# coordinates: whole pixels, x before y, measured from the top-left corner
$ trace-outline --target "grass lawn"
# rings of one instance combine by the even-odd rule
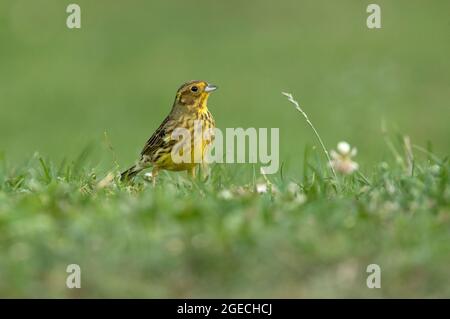
[[[450,1],[435,1],[429,6],[421,0],[380,0],[382,29],[369,29],[366,23],[370,1],[353,0],[157,1],[104,1],[76,0],[81,9],[81,29],[69,29],[66,25],[68,2],[57,0],[0,0],[0,297],[450,297],[450,199],[449,178],[450,58],[449,23]],[[104,187],[97,186],[111,171],[115,174],[133,164],[143,145],[170,111],[178,86],[191,79],[205,80],[220,87],[207,101],[218,128],[279,128],[279,158],[282,169],[274,175],[262,176],[257,165],[215,164],[208,182],[191,181],[183,174],[162,172],[155,188],[141,175],[133,185],[124,185],[115,180]],[[332,177],[321,147],[310,127],[281,92],[292,93],[315,125],[328,150],[342,140],[356,146],[359,169],[351,175]],[[66,288],[67,265],[78,264],[81,268],[81,289]],[[366,284],[368,264],[381,266],[381,289],[369,289]],[[408,136],[390,139],[397,131]]]
[[[250,167],[234,168],[218,164],[213,167],[211,178],[206,183],[188,180],[183,174],[163,173],[155,188],[141,176],[133,185],[123,185],[115,180],[105,188],[98,189],[99,174],[93,170],[86,170],[81,158],[77,161],[57,166],[44,160],[37,154],[25,164],[14,166],[2,159],[0,174],[0,296],[17,297],[450,297],[448,278],[450,227],[450,212],[449,163],[431,158],[416,159],[412,176],[401,163],[394,164],[380,163],[368,177],[358,174],[339,178],[337,182],[317,162],[316,151],[310,150],[306,154],[303,177],[296,181],[279,174],[265,179],[259,174],[244,174],[254,170]],[[67,264],[80,264],[82,277],[82,289],[68,289],[65,285]],[[382,289],[369,289],[366,285],[366,266],[377,263],[382,269]]]

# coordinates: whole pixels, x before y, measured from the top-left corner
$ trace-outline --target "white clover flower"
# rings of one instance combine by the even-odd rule
[[[306,202],[307,198],[305,194],[300,193],[296,195],[294,199],[294,203],[298,204],[299,205],[300,205]]]
[[[289,195],[293,198],[292,201],[294,203],[298,205],[300,205],[306,202],[306,195],[305,195],[302,193],[301,192],[300,186],[296,183],[292,182],[290,182],[287,187],[287,191]]]
[[[438,175],[439,174],[441,169],[439,165],[435,165],[431,166],[431,172],[436,175]]]
[[[300,191],[300,186],[297,184],[293,182],[290,182],[287,187],[288,192],[292,195],[297,195]]]
[[[349,144],[347,142],[343,141],[338,143],[337,148],[338,152],[343,155],[347,155],[350,152],[351,148]]]
[[[153,176],[152,172],[148,172],[143,175],[144,180],[149,181],[147,182],[151,182],[153,180]]]
[[[232,192],[230,190],[226,189],[225,189],[221,191],[220,190],[219,197],[223,199],[228,200],[232,199],[234,197]]]
[[[267,193],[268,189],[268,187],[266,183],[259,183],[257,184],[256,185],[256,192],[260,194],[263,193]]]
[[[352,148],[348,143],[343,141],[338,143],[337,147],[337,151],[333,150],[330,151],[331,160],[330,164],[333,168],[336,171],[347,175],[352,173],[360,168],[358,164],[352,160],[352,157],[356,156],[357,152],[357,148]]]

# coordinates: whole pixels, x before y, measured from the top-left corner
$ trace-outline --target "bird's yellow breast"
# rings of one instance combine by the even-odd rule
[[[214,120],[206,108],[206,111],[199,112],[194,116],[190,116],[179,121],[179,127],[187,129],[189,133],[190,140],[177,141],[177,143],[184,143],[180,148],[178,155],[182,157],[185,155],[185,152],[190,152],[190,156],[186,154],[187,161],[179,162],[174,161],[172,151],[162,154],[155,163],[159,168],[174,171],[179,171],[188,170],[192,168],[196,165],[203,162],[205,158],[207,150],[212,144],[214,137],[215,136],[206,134],[207,130],[215,127]],[[195,121],[198,121],[196,125],[200,124],[201,131],[196,130]]]

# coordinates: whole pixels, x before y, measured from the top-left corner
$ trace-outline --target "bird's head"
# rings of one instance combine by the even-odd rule
[[[175,100],[175,105],[188,111],[207,112],[207,101],[210,93],[216,90],[217,86],[208,83],[204,81],[191,81],[184,84],[178,89]]]

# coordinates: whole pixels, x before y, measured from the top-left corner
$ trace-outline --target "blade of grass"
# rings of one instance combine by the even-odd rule
[[[298,102],[293,98],[292,94],[284,92],[281,93],[288,98],[288,101],[292,103],[298,111],[302,114],[306,121],[313,131],[321,146],[329,163],[331,163],[331,159],[327,150],[318,132],[312,123],[309,119],[308,115],[303,110],[300,106]],[[336,181],[336,183],[339,183],[336,173],[334,169],[330,164],[329,166]]]
[[[49,168],[46,164],[42,157],[39,157],[39,161],[45,176],[47,183],[50,183],[52,179]]]
[[[404,167],[405,167],[405,164],[402,157],[395,147],[391,139],[388,134],[387,128],[386,127],[386,123],[383,121],[382,120],[381,127],[381,131],[384,138],[386,144],[392,153],[397,163]]]
[[[410,136],[403,136],[403,140],[404,144],[405,155],[407,166],[407,171],[410,176],[413,176],[414,172],[414,155],[412,150],[411,141],[409,137]]]
[[[437,163],[440,164],[442,163],[440,159],[434,154],[430,151],[418,145],[414,144],[413,143],[412,148],[413,148],[423,153],[428,156],[428,160],[430,161],[432,160]]]

